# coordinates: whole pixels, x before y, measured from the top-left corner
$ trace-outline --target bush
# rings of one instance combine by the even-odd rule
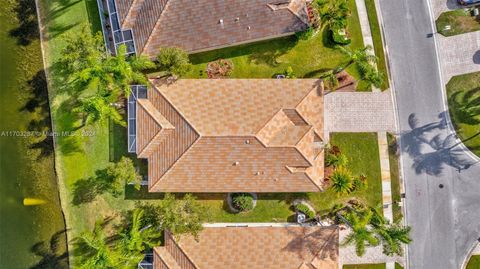
[[[345,29],[336,27],[332,29],[331,30],[332,38],[334,42],[334,43],[342,45],[347,45],[351,43],[351,39],[347,37],[347,34],[345,33]]]
[[[238,210],[243,212],[252,210],[254,206],[254,201],[252,195],[251,195],[247,193],[235,193],[231,195],[232,199],[232,204],[234,208]]]
[[[220,59],[215,61],[207,63],[207,72],[208,78],[221,78],[229,76],[233,70],[233,62],[227,59]]]
[[[161,48],[157,57],[158,65],[159,68],[166,71],[170,74],[181,76],[188,72],[191,67],[188,56],[187,52],[179,48],[175,47],[164,47],[166,48]]]
[[[306,215],[309,219],[313,219],[315,216],[315,212],[311,210],[310,209],[307,205],[300,203],[295,206],[295,208],[296,210]]]
[[[354,178],[353,183],[353,190],[355,191],[362,190],[366,189],[367,185],[366,176],[362,174],[362,175],[359,176]]]

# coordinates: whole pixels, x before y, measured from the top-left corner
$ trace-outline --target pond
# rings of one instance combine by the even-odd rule
[[[50,128],[50,117],[45,77],[43,69],[34,0],[3,0],[0,10],[0,149],[0,268],[18,269],[33,268],[68,268],[63,215],[60,206],[55,174],[52,137],[48,136]],[[25,197],[44,204],[32,206],[23,206]]]

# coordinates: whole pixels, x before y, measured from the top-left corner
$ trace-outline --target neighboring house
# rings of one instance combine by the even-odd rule
[[[191,53],[209,50],[284,36],[307,29],[309,24],[307,11],[306,0],[164,0],[97,0],[103,25],[104,36],[110,50],[115,54],[117,45],[125,43],[130,53],[142,54],[155,57],[161,47],[180,47]]]
[[[298,269],[338,269],[338,257],[339,233],[336,227],[327,228],[316,226],[304,227],[298,226],[243,227],[207,227],[202,230],[197,239],[190,235],[184,235],[176,238],[166,231],[164,246],[154,248],[153,269],[174,269],[178,268],[187,269]]]
[[[217,80],[197,79],[181,79],[168,85],[164,80],[151,80],[153,87],[147,91],[145,87],[134,87],[128,106],[129,151],[136,153],[139,158],[146,158],[148,162],[148,184],[150,192],[313,192],[322,190],[324,160],[323,129],[323,84],[318,79],[221,79]]]

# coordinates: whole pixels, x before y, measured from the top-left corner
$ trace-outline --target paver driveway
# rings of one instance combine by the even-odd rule
[[[446,84],[452,76],[480,71],[480,31],[458,35],[447,37],[439,35],[438,37],[439,55],[441,60],[443,73],[443,79]]]
[[[325,132],[373,132],[384,131],[395,132],[394,109],[390,90],[378,93],[366,92],[339,92],[327,93],[325,96]]]

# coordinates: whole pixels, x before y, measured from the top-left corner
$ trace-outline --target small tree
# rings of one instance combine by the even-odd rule
[[[115,107],[111,105],[107,97],[99,95],[96,95],[80,100],[80,106],[73,109],[73,111],[78,113],[82,113],[83,115],[82,125],[90,125],[94,123],[104,121],[110,119],[114,122],[120,125],[124,126],[126,125],[122,117]]]
[[[111,178],[111,182],[110,184],[115,193],[120,193],[123,188],[125,184],[131,183],[135,183],[135,187],[138,191],[140,189],[141,185],[142,178],[137,171],[132,160],[126,157],[122,157],[117,163],[112,163],[107,167],[106,172],[107,176]]]
[[[383,253],[389,256],[399,255],[402,256],[403,254],[403,248],[402,243],[409,244],[412,240],[409,235],[410,231],[411,231],[411,227],[403,227],[394,223],[393,225],[382,225],[376,229],[377,234],[379,235],[382,241],[383,247]]]
[[[141,261],[144,255],[144,251],[160,244],[161,233],[158,228],[146,223],[143,218],[145,212],[141,209],[134,209],[130,222],[119,232],[119,237],[120,237],[118,246],[119,250],[125,258],[127,264],[134,267]]]
[[[121,268],[120,266],[122,258],[120,253],[111,247],[110,241],[104,230],[105,223],[102,221],[97,221],[93,230],[82,233],[79,237],[74,239],[75,248],[76,254],[79,258],[78,263],[79,268],[90,269],[90,268],[109,269]]]
[[[189,194],[185,195],[183,199],[176,199],[174,195],[167,193],[164,199],[158,209],[158,215],[163,229],[167,229],[174,234],[178,234],[189,233],[195,236],[202,230],[202,222],[204,218],[203,212],[204,210],[202,206],[198,203],[193,195]]]
[[[235,193],[233,194],[232,195],[232,203],[234,207],[240,211],[249,211],[253,209],[254,207],[253,197],[250,194],[246,193]]]
[[[187,52],[179,48],[175,47],[164,47],[166,48],[161,48],[157,57],[158,65],[159,68],[171,75],[181,76],[187,73],[191,69],[191,65],[188,56]]]
[[[347,169],[343,167],[338,167],[333,173],[331,177],[330,178],[332,182],[331,186],[335,192],[339,195],[347,195],[351,193],[354,189],[353,181],[353,177],[348,169]]]
[[[319,15],[322,28],[326,28],[330,30],[335,27],[345,28],[347,24],[347,19],[350,15],[350,11],[348,7],[348,4],[347,0],[314,0],[313,5],[317,10]]]
[[[361,212],[351,211],[347,212],[344,216],[346,223],[351,229],[352,231],[347,235],[341,245],[348,245],[352,244],[355,245],[356,253],[358,256],[362,256],[365,252],[366,246],[376,246],[380,243],[378,239],[369,225],[373,214],[370,210],[365,210]]]

